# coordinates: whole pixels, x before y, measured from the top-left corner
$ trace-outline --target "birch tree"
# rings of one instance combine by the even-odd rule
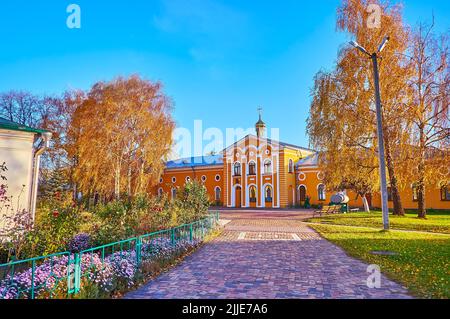
[[[408,52],[414,72],[408,83],[413,97],[408,105],[409,118],[412,125],[410,143],[411,159],[414,166],[411,177],[417,193],[418,211],[418,218],[426,218],[426,188],[433,185],[440,186],[448,182],[450,178],[450,155],[449,142],[450,138],[449,115],[450,87],[450,72],[448,34],[438,37],[433,33],[434,23],[429,26],[419,23],[413,34]]]
[[[163,161],[170,150],[174,125],[171,115],[171,101],[163,94],[161,84],[144,80],[137,76],[126,78],[120,77],[110,82],[102,82],[96,83],[76,107],[71,120],[68,135],[71,145],[69,149],[69,156],[75,159],[74,178],[81,190],[86,193],[98,192],[105,195],[113,194],[118,199],[122,193],[126,193],[130,196],[146,191],[155,184],[164,166]]]

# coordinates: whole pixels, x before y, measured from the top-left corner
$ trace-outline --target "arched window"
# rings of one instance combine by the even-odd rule
[[[249,163],[249,175],[256,175],[256,166],[255,161],[254,163],[253,161]]]
[[[270,160],[266,160],[264,164],[264,174],[271,174],[272,172],[272,162]]]
[[[172,197],[172,200],[175,200],[177,196],[177,189],[175,188],[173,188],[171,192],[172,194],[171,193]]]
[[[325,201],[326,199],[325,189],[325,185],[321,184],[318,187],[318,200],[321,201]]]
[[[257,201],[257,197],[256,188],[255,186],[251,186],[249,190],[249,198],[250,202],[255,202]]]
[[[216,202],[222,201],[221,200],[221,189],[220,187],[216,187],[215,190],[215,198]]]
[[[186,176],[185,180],[188,184],[191,180],[191,177],[190,176]]]
[[[237,161],[234,165],[234,176],[241,176],[241,164],[238,162]]]
[[[289,163],[288,170],[289,173],[293,173],[294,171],[294,164],[292,159],[289,159]]]
[[[448,185],[449,184],[445,184],[441,186],[441,201],[450,201],[450,191]]]
[[[159,188],[158,191],[158,195],[160,198],[163,194],[163,188]]]
[[[412,186],[412,194],[413,200],[414,202],[418,201],[418,192],[417,185],[415,182]]]
[[[265,201],[268,202],[272,202],[272,194],[273,196],[272,187],[270,186],[266,186],[265,191]]]

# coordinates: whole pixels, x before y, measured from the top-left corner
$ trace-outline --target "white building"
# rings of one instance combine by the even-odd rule
[[[51,136],[50,132],[25,126],[0,117],[0,164],[5,163],[8,171],[0,173],[8,179],[5,181],[0,181],[0,184],[8,184],[7,197],[12,196],[12,204],[15,211],[26,209],[34,219],[35,211],[40,155],[45,151],[48,146]],[[5,214],[5,208],[0,214]],[[0,215],[0,220],[4,219]],[[0,223],[0,230],[2,226]]]

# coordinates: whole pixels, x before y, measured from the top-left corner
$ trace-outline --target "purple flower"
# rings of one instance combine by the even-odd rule
[[[69,251],[75,253],[80,252],[89,248],[90,248],[91,239],[89,234],[84,233],[80,233],[73,237],[73,239],[69,242],[68,247]]]

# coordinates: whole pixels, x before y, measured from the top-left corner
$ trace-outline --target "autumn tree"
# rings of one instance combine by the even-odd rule
[[[164,167],[163,160],[170,150],[174,125],[171,115],[171,101],[163,94],[161,84],[144,80],[137,76],[126,78],[120,77],[110,82],[97,82],[84,97],[78,96],[67,104],[76,106],[69,124],[70,129],[67,133],[67,140],[69,141],[68,156],[74,159],[74,178],[81,190],[86,193],[98,192],[105,195],[114,194],[117,199],[121,193],[126,193],[131,196],[145,191],[154,184]]]
[[[330,73],[320,72],[316,75],[314,89],[312,93],[313,98],[307,128],[310,139],[315,148],[321,151],[319,158],[320,165],[325,176],[324,180],[328,189],[339,191],[345,189],[353,191],[362,198],[365,210],[369,211],[367,195],[373,192],[378,185],[378,175],[375,145],[373,143],[372,132],[367,130],[366,119],[356,116],[349,117],[343,110],[348,102],[346,98],[342,96],[343,85],[337,73]],[[365,109],[359,103],[358,107]]]
[[[370,52],[376,52],[384,37],[390,35],[389,46],[384,50],[380,67],[381,88],[383,108],[385,154],[393,200],[394,214],[403,215],[404,211],[401,202],[399,189],[406,184],[399,173],[408,169],[408,161],[405,160],[407,156],[400,145],[405,142],[407,134],[404,120],[405,107],[408,97],[408,92],[406,83],[410,70],[405,57],[400,54],[406,50],[410,31],[403,25],[400,5],[390,6],[386,3],[379,1],[351,0],[344,0],[342,5],[338,9],[337,27],[348,34]],[[374,98],[373,71],[370,58],[351,47],[344,47],[339,54],[336,70],[332,74],[338,90],[333,102],[340,116],[333,121],[337,130],[340,129],[344,132],[339,136],[346,139],[345,143],[360,149],[359,154],[363,151],[377,159],[376,111]],[[380,23],[382,28],[368,27],[367,23],[370,17],[369,4],[381,7]],[[314,103],[310,112],[314,112]],[[349,160],[341,156],[342,161]],[[323,151],[329,151],[326,146]]]
[[[449,147],[450,133],[449,121],[450,81],[450,68],[448,40],[448,34],[438,37],[433,33],[434,22],[430,27],[420,23],[413,32],[408,53],[414,73],[407,82],[413,97],[408,104],[409,119],[411,123],[411,136],[409,140],[412,163],[414,167],[411,178],[417,192],[418,214],[420,218],[426,218],[426,185],[438,185],[442,183],[447,183],[450,178],[450,151]]]

